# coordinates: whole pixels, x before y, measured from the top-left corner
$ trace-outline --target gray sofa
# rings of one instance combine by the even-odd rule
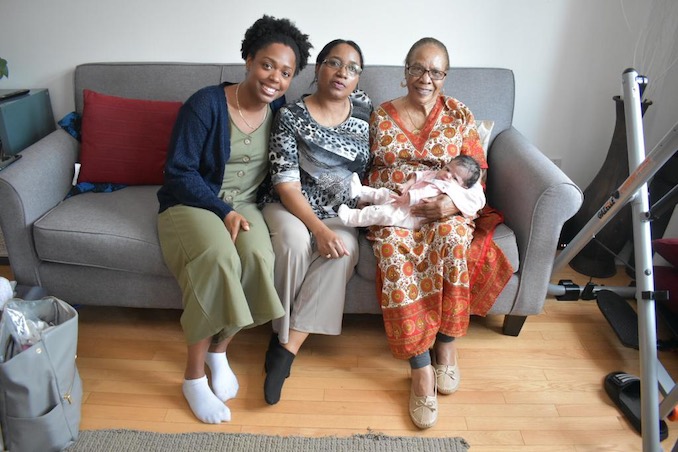
[[[76,305],[97,305],[181,309],[181,295],[177,284],[164,264],[156,234],[157,186],[132,186],[110,193],[87,193],[64,199],[70,189],[80,144],[63,130],[57,130],[23,151],[23,157],[0,173],[0,226],[5,236],[11,268],[19,284],[44,287],[48,293]],[[490,68],[453,68],[446,79],[445,92],[465,102],[479,119],[494,120],[489,150],[488,203],[504,213],[506,222],[497,229],[494,239],[513,263],[515,273],[490,311],[490,315],[504,315],[504,333],[517,336],[527,316],[541,313],[545,299],[560,231],[564,222],[576,213],[582,202],[581,190],[546,157],[512,126],[514,103],[514,76],[511,70]],[[243,64],[123,63],[94,63],[77,66],[74,73],[75,107],[80,113],[83,107],[83,89],[129,98],[182,101],[199,88],[226,80],[237,81],[244,77]],[[375,288],[375,260],[369,243],[362,234],[360,259],[347,290],[345,313],[380,313]],[[376,104],[402,95],[403,68],[399,66],[367,66],[358,86],[367,91]],[[286,97],[291,100],[310,90],[314,67],[309,66],[293,81]]]

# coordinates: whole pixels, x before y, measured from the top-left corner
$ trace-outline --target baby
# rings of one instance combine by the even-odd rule
[[[426,220],[411,214],[410,207],[425,198],[433,197],[443,193],[450,197],[463,216],[473,218],[484,205],[486,201],[482,186],[479,181],[481,170],[476,160],[466,155],[460,155],[448,162],[441,170],[419,171],[410,174],[408,179],[400,188],[401,194],[382,188],[377,189],[361,185],[358,175],[354,174],[351,181],[350,192],[352,198],[359,197],[361,201],[365,201],[374,203],[359,209],[351,209],[343,203],[338,210],[338,215],[344,224],[355,227],[377,225],[402,227],[417,230]]]

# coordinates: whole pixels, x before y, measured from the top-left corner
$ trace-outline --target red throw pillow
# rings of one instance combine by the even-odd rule
[[[182,102],[173,102],[129,99],[101,94],[90,90],[84,90],[84,102],[82,122],[82,141],[80,157],[81,168],[77,182],[108,183],[131,185],[159,185],[163,183],[163,170],[172,130]]]
[[[678,238],[664,238],[658,239],[652,241],[653,248],[656,252],[673,266],[678,268]]]

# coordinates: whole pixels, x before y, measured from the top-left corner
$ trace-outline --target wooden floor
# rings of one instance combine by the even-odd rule
[[[502,317],[474,318],[468,336],[458,343],[462,382],[459,392],[439,397],[440,414],[437,426],[422,432],[413,426],[406,411],[409,390],[408,365],[390,357],[379,316],[346,316],[343,333],[340,337],[311,336],[296,359],[279,404],[270,407],[263,401],[263,360],[270,329],[265,325],[237,335],[229,351],[229,360],[241,383],[237,398],[228,402],[234,419],[218,426],[203,425],[193,417],[181,393],[185,348],[177,311],[81,307],[78,365],[85,388],[81,429],[127,428],[163,432],[209,431],[318,436],[375,432],[411,436],[462,436],[472,445],[472,452],[521,451],[641,451],[641,439],[607,397],[602,387],[603,376],[612,371],[621,370],[639,375],[638,351],[623,347],[593,301],[564,302],[548,300],[543,315],[529,317],[519,337],[504,337],[500,332]],[[673,377],[678,379],[678,358],[674,352],[663,352],[659,359]],[[569,278],[582,285],[589,279],[568,269],[553,279]],[[669,452],[678,437],[678,427],[669,423],[670,438],[661,444]],[[626,285],[621,271],[616,279],[594,281],[605,285]],[[9,267],[0,265],[0,275],[11,278]]]

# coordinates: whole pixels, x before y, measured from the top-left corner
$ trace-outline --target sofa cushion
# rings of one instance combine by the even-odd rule
[[[515,274],[519,269],[520,261],[515,233],[504,223],[498,225],[494,232],[493,240],[505,255],[512,267]]]
[[[502,223],[498,225],[494,233],[493,239],[498,246],[504,253],[514,270],[514,274],[519,268],[519,256],[515,234],[509,227]],[[355,271],[363,278],[370,281],[375,281],[376,275],[376,259],[373,252],[371,243],[366,237],[366,231],[361,231],[359,238],[359,246],[360,258]]]
[[[77,182],[110,183],[132,185],[157,185],[163,183],[163,170],[172,129],[182,103],[131,99],[106,95],[85,89],[82,123],[82,144],[80,158],[81,167]]]
[[[103,268],[164,276],[172,276],[164,263],[157,235],[157,220],[158,204],[156,193],[159,187],[155,186],[135,186],[108,193],[85,193],[68,198],[35,222],[33,232],[36,251],[41,260],[60,263]]]

